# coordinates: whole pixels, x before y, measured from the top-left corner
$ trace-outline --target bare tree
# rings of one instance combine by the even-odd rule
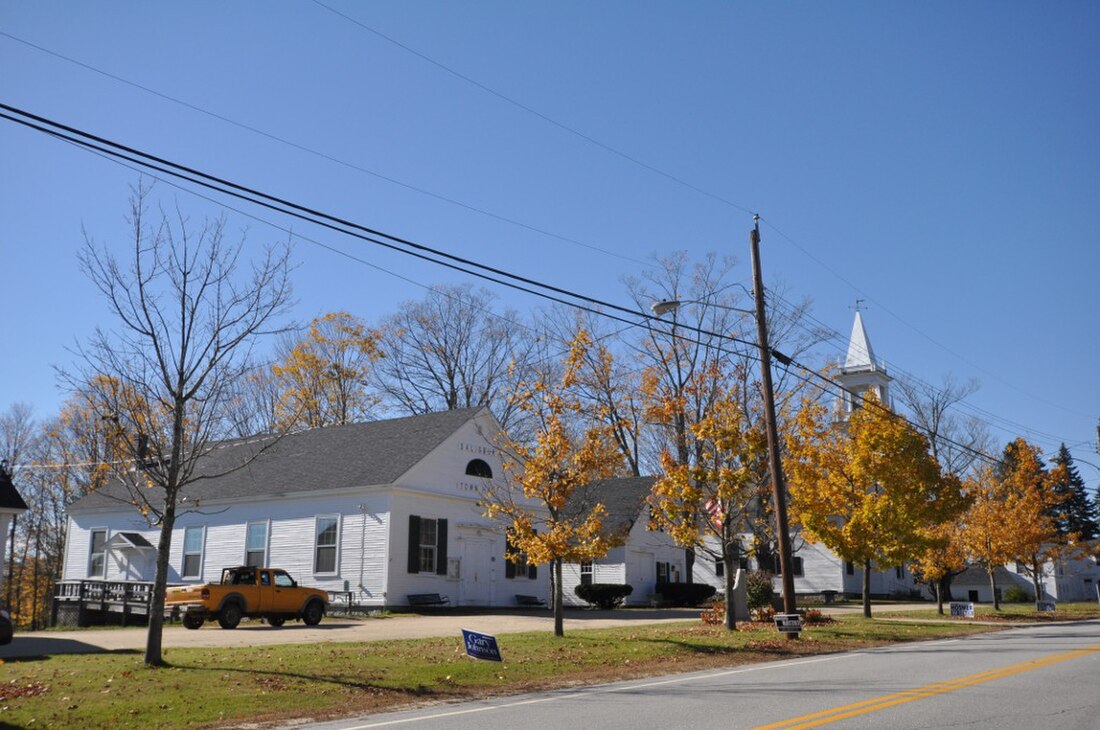
[[[137,186],[130,199],[131,257],[123,263],[105,246],[99,246],[88,236],[80,259],[85,272],[104,296],[116,321],[115,331],[98,330],[81,351],[77,373],[64,376],[73,387],[88,392],[97,413],[114,425],[112,473],[125,491],[126,499],[160,529],[154,585],[150,601],[145,663],[151,666],[162,665],[163,607],[173,529],[187,485],[214,475],[199,470],[203,458],[224,435],[232,385],[241,376],[252,343],[290,306],[290,244],[266,247],[250,265],[243,261],[245,241],[227,242],[225,219],[207,220],[195,226],[179,210],[150,217],[147,207],[148,187]]]
[[[397,312],[382,323],[380,348],[384,355],[375,368],[378,387],[389,405],[399,411],[414,414],[487,405],[502,425],[507,429],[517,414],[509,396],[517,373],[522,374],[534,340],[514,311],[496,312],[494,295],[485,290],[466,286],[435,286],[423,300],[402,302]]]

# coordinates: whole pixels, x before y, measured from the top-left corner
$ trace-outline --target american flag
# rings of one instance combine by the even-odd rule
[[[725,517],[726,512],[725,508],[719,500],[712,498],[704,502],[704,509],[710,517],[712,523],[717,530],[721,531]]]

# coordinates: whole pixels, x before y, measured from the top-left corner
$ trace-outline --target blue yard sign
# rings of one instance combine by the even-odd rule
[[[466,629],[462,629],[466,652],[469,656],[477,659],[501,662],[502,659],[495,636],[493,636],[472,631]]]

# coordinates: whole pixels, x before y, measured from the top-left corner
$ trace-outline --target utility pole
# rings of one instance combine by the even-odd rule
[[[772,483],[781,572],[784,612],[788,614],[796,613],[793,570],[786,505],[786,497],[781,464],[771,368],[771,350],[769,346],[759,248],[759,216],[754,214],[754,228],[750,231],[751,257],[753,273],[753,291],[755,303],[758,340],[761,362],[761,372],[765,422],[769,454],[769,464]],[[797,639],[797,633],[786,633],[787,639]]]

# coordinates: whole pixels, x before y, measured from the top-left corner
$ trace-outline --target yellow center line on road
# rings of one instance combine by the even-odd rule
[[[1081,649],[1065,652],[1004,667],[931,684],[916,688],[793,718],[772,724],[757,727],[755,730],[796,730],[816,727],[844,719],[885,709],[901,704],[946,693],[992,680],[1025,672],[1100,652],[1100,644]]]

